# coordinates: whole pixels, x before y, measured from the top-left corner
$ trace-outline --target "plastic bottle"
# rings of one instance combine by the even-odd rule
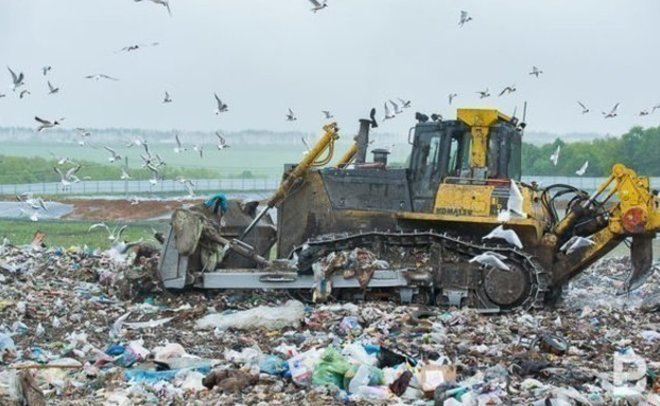
[[[355,374],[352,380],[350,381],[348,389],[350,393],[358,393],[360,386],[368,386],[370,378],[369,377],[370,373],[370,369],[368,365],[362,364],[358,369]]]

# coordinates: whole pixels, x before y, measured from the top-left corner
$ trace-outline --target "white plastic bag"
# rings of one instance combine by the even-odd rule
[[[291,300],[286,302],[284,306],[274,307],[261,306],[247,310],[229,314],[209,314],[197,321],[196,326],[199,329],[206,329],[215,328],[222,331],[232,328],[244,330],[260,328],[272,329],[274,330],[286,327],[297,327],[302,320],[305,312],[303,304],[299,301]]]

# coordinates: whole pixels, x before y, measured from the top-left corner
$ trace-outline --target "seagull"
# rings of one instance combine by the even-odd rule
[[[595,242],[591,239],[578,236],[573,236],[565,243],[560,247],[560,251],[565,253],[567,255],[571,254],[578,249],[589,246],[595,245]]]
[[[577,176],[583,176],[586,172],[588,168],[589,164],[589,163],[588,159],[582,166],[582,167],[575,172]]]
[[[555,151],[550,157],[551,162],[555,165],[556,167],[559,159],[561,147],[561,145],[558,145]]]
[[[218,137],[219,141],[217,145],[217,149],[220,150],[222,150],[231,146],[227,144],[225,139],[221,133],[222,132],[216,131],[215,134]]]
[[[146,140],[142,138],[138,137],[136,137],[127,144],[126,147],[130,148],[134,146],[142,146],[147,144]]]
[[[121,236],[127,227],[127,225],[120,226],[115,226],[111,231],[107,224],[103,223],[96,223],[89,227],[88,233],[97,228],[102,228],[106,230],[108,234],[108,240],[113,241],[119,241],[121,238]]]
[[[503,255],[489,251],[483,253],[474,257],[467,262],[472,263],[476,262],[483,265],[506,271],[510,271],[510,267],[503,262],[507,257]]]
[[[192,180],[183,178],[184,177],[179,177],[175,180],[180,183],[185,187],[188,192],[188,197],[192,199],[195,195],[195,191],[194,193],[193,187],[196,186]]]
[[[288,109],[288,113],[286,116],[286,121],[296,121],[297,119],[297,118],[291,108]]]
[[[660,104],[656,104],[658,105],[654,105],[652,108],[652,112],[650,113],[654,113],[657,109],[660,109]]]
[[[507,210],[508,212],[522,217],[526,217],[523,208],[524,199],[521,191],[516,182],[511,178],[510,185],[509,196],[507,202]]]
[[[480,95],[480,99],[486,98],[491,96],[487,87],[484,91],[481,91],[475,92]]]
[[[453,104],[452,103],[454,98],[458,96],[457,93],[451,93],[448,95],[449,105]]]
[[[322,111],[322,112],[324,115],[326,120],[328,120],[334,118],[334,117],[330,111]]]
[[[95,74],[91,75],[88,75],[84,77],[87,79],[92,79],[96,80],[105,79],[114,81],[118,81],[119,79],[109,76],[105,74]]]
[[[312,11],[315,13],[327,7],[327,0],[323,0],[323,2],[322,3],[317,0],[308,0],[312,3],[313,7],[311,10]]]
[[[394,109],[394,113],[395,115],[400,114],[404,111],[399,107],[399,105],[391,100],[389,100],[389,102],[392,106]]]
[[[127,167],[121,167],[121,174],[120,179],[123,180],[127,180],[131,179],[131,177],[128,172],[127,169]]]
[[[160,168],[160,167],[168,165],[166,163],[157,152],[155,155],[157,161],[156,163],[156,167]]]
[[[378,126],[378,124],[376,118],[376,110],[375,108],[371,108],[369,116],[370,116],[370,124],[371,128],[377,128]]]
[[[76,129],[79,133],[80,136],[84,137],[88,137],[92,135],[93,134],[89,131],[83,128],[76,128]]]
[[[114,163],[116,161],[120,161],[122,157],[118,154],[117,154],[115,150],[107,146],[105,146],[104,149],[111,153],[111,157],[107,158],[110,163]]]
[[[19,208],[19,212],[20,211],[22,215],[29,217],[30,220],[34,222],[37,222],[39,219],[39,214],[38,210],[33,210],[35,209],[30,210],[30,212],[27,211],[22,208]]]
[[[173,101],[168,92],[169,91],[165,91],[165,95],[163,101],[163,103],[172,103],[172,101]]]
[[[23,99],[25,95],[31,95],[31,92],[29,90],[25,89],[20,92],[19,97],[21,99]]]
[[[384,115],[383,121],[395,118],[396,116],[397,115],[393,114],[387,104],[388,103],[384,103],[385,117]]]
[[[533,66],[531,72],[529,72],[529,75],[534,75],[537,79],[541,74],[545,73],[536,66]]]
[[[150,164],[145,165],[153,174],[153,176],[149,181],[152,186],[156,186],[161,179],[161,175],[159,169],[154,166]]]
[[[472,17],[469,16],[467,11],[463,10],[460,13],[460,19],[458,24],[461,28],[462,27],[468,22],[472,20]]]
[[[60,169],[56,167],[53,168],[56,173],[58,173],[61,179],[62,190],[66,190],[69,189],[72,183],[79,183],[80,179],[75,174],[80,170],[81,166],[77,164],[77,166],[70,168],[66,173],[62,173]]]
[[[0,98],[2,98],[6,97],[6,95],[1,93],[0,94]]]
[[[175,134],[175,138],[177,146],[174,148],[174,152],[177,153],[187,151],[187,148],[183,147],[183,146],[179,138],[179,134]]]
[[[171,10],[169,4],[169,0],[148,0],[155,4],[157,4],[166,7],[167,10],[170,16],[172,15]],[[136,2],[140,2],[144,0],[142,0],[133,0]]]
[[[45,203],[42,198],[35,198],[31,192],[25,192],[20,195],[17,195],[16,197],[18,201],[25,204],[31,208],[35,210],[43,209],[44,211],[48,211],[46,207]]]
[[[522,249],[523,247],[522,243],[517,235],[513,229],[504,230],[502,224],[497,227],[488,234],[482,238],[482,240],[495,239],[502,239],[506,241],[510,244]]]
[[[499,96],[503,96],[506,92],[506,94],[511,94],[517,91],[516,85],[514,84],[515,85],[508,86],[503,89],[499,94]]]
[[[130,52],[138,50],[142,48],[151,46],[152,47],[159,45],[159,43],[157,42],[152,42],[154,43],[146,44],[136,44],[124,47],[120,50],[116,52]]]
[[[52,67],[50,66],[46,66],[42,67],[42,71],[44,77],[45,76],[47,75],[50,70],[51,72]]]
[[[201,159],[202,157],[203,159],[203,146],[199,145],[194,145],[193,148],[193,150],[199,153]]]
[[[216,100],[217,106],[217,107],[215,111],[215,114],[218,115],[221,113],[228,111],[228,105],[222,102],[218,95],[215,92],[214,95]]]
[[[50,81],[47,82],[49,89],[49,95],[56,94],[58,93],[60,89],[56,87],[53,86]]]
[[[578,105],[580,106],[582,110],[582,114],[586,114],[590,112],[590,109],[585,106],[582,102],[578,101]]]
[[[411,101],[409,100],[406,101],[406,100],[399,98],[397,98],[401,104],[403,109],[410,108],[411,106]]]
[[[609,113],[603,112],[602,113],[605,119],[612,118],[616,117],[618,115],[617,110],[619,106],[620,103],[616,103],[615,105]]]
[[[36,121],[40,123],[40,125],[37,130],[38,131],[40,132],[45,129],[52,128],[60,124],[61,123],[57,120],[50,122],[52,121],[44,120],[37,116],[33,117]],[[62,118],[59,120],[61,121],[64,119]]]
[[[73,163],[73,162],[70,158],[65,156],[60,158],[56,156],[53,152],[52,152],[49,153],[56,159],[57,163],[57,165],[63,165],[67,163]]]
[[[9,67],[7,67],[12,77],[13,87],[14,92],[18,87],[24,85],[24,75],[21,71],[17,76],[16,73]]]
[[[643,110],[638,113],[638,116],[643,117],[643,116],[647,116],[651,113],[647,110]]]

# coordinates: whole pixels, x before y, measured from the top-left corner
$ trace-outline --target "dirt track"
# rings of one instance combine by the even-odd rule
[[[156,218],[166,216],[178,207],[184,204],[197,203],[197,200],[186,200],[182,201],[174,200],[145,200],[133,205],[130,201],[124,200],[86,199],[71,199],[62,201],[64,203],[72,204],[74,208],[73,212],[65,217],[66,219],[83,220],[147,220]]]

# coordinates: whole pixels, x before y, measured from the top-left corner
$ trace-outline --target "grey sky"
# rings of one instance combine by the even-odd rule
[[[1,0],[0,7],[0,92],[8,95],[0,100],[0,126],[32,126],[35,113],[48,118],[67,117],[66,126],[201,129],[255,129],[318,131],[322,122],[321,109],[332,109],[342,127],[353,132],[359,118],[375,105],[381,113],[384,100],[399,97],[413,99],[412,111],[385,124],[382,131],[404,132],[414,123],[413,111],[438,112],[452,118],[456,113],[447,105],[447,93],[458,92],[455,106],[495,106],[508,113],[527,99],[530,105],[528,120],[533,131],[621,133],[634,125],[659,125],[660,111],[647,118],[636,117],[639,111],[660,103],[659,0],[608,1],[590,0],[515,1],[511,0],[442,1],[438,0],[329,0],[327,9],[314,15],[307,0],[171,0],[173,18],[160,6],[126,0]],[[21,101],[10,90],[11,81],[4,64],[24,72],[32,95]],[[46,82],[39,69],[46,64],[54,66],[49,79],[62,89],[60,95],[48,96]],[[128,54],[115,53],[124,46],[158,40],[162,45]],[[215,90],[229,105],[230,111],[219,118],[213,114]],[[94,73],[104,73],[121,78],[120,82],[88,81],[81,77]],[[621,101],[620,116],[606,121],[600,112],[609,108]],[[468,10],[474,19],[461,30],[457,25],[460,9]],[[504,85],[517,84],[518,94],[496,97]],[[299,114],[299,121],[290,124],[283,120],[289,106]],[[538,81],[527,74],[534,64],[546,72]],[[575,101],[580,100],[592,108],[592,114],[583,117]],[[494,96],[481,102],[476,91],[489,87]],[[175,103],[164,106],[161,102],[165,89],[170,91]]]

